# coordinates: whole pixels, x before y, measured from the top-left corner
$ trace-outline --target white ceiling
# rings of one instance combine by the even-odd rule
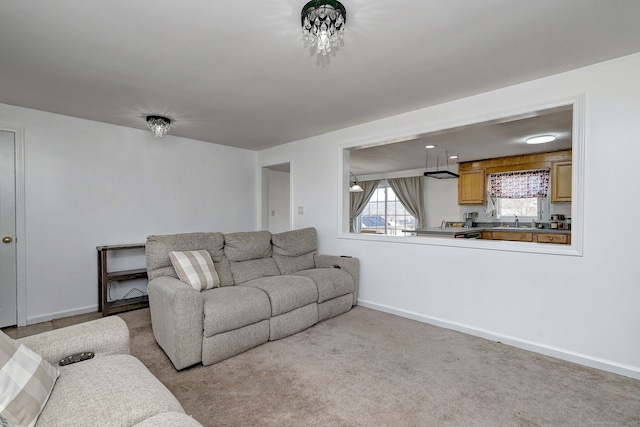
[[[400,142],[379,144],[371,147],[352,149],[350,153],[350,170],[358,176],[419,169],[444,170],[457,163],[511,156],[572,149],[573,108],[569,105],[541,111],[532,111],[517,117],[506,117],[490,121],[418,135],[414,138]],[[525,142],[529,137],[551,135],[557,138],[551,143],[530,145]],[[448,159],[455,154],[458,159]],[[426,145],[436,146],[427,150]]]
[[[0,0],[0,102],[145,130],[144,117],[149,114],[166,115],[174,120],[170,134],[227,145],[257,150],[553,74],[640,51],[640,1],[636,0],[399,0],[383,2],[343,0],[348,13],[344,46],[332,56],[317,58],[304,48],[300,28],[300,10],[306,1],[269,0],[217,1],[205,0],[102,0]]]

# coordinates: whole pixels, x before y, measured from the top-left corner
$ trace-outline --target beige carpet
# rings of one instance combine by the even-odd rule
[[[177,372],[155,341],[151,331],[148,309],[121,314],[131,329],[132,351],[175,395],[189,414],[206,426],[582,426],[640,426],[640,381],[573,364],[478,338],[357,306],[350,312],[290,337],[263,345],[226,361],[206,367],[199,365]]]

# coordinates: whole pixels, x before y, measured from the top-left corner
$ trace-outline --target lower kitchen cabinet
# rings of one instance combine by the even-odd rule
[[[571,234],[545,233],[537,233],[535,241],[539,243],[546,243],[567,244],[571,244]]]
[[[491,231],[483,233],[483,239],[498,240],[514,241],[529,242],[533,242],[533,233],[521,232],[499,231]]]
[[[516,241],[523,242],[551,243],[554,244],[571,244],[571,237],[570,233],[555,233],[533,232],[507,231],[484,231],[482,234],[482,239],[491,240]]]

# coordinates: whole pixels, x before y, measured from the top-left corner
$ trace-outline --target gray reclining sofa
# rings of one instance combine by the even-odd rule
[[[204,365],[216,363],[269,341],[283,338],[303,330],[321,321],[347,312],[356,304],[359,278],[359,262],[356,258],[317,254],[317,235],[314,227],[274,234],[266,231],[227,233],[207,232],[148,236],[145,249],[148,277],[148,291],[153,332],[158,343],[178,370],[200,362]],[[172,251],[194,251],[205,250],[210,254],[220,283],[218,287],[201,291],[180,280],[170,257]]]

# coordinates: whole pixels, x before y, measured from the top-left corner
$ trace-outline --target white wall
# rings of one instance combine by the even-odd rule
[[[171,136],[157,139],[149,132],[0,104],[0,123],[24,128],[25,142],[26,243],[26,310],[27,324],[78,313],[96,311],[98,298],[96,246],[144,242],[147,235],[196,231],[231,231],[254,230],[256,226],[256,209],[257,156],[254,152]]]
[[[443,179],[425,178],[425,183],[426,227],[439,227],[443,220],[448,221],[462,221],[461,206],[458,205],[458,179]],[[457,165],[452,165],[449,170],[457,173]],[[475,211],[479,210],[477,206]]]
[[[640,53],[620,59],[342,130],[259,152],[259,162],[265,164],[282,157],[292,158],[293,206],[304,205],[306,214],[294,216],[294,227],[316,226],[318,230],[321,253],[357,255],[361,261],[361,304],[493,339],[630,376],[640,378],[640,276],[639,249],[632,228],[610,227],[612,215],[626,219],[621,225],[632,225],[633,212],[640,210],[640,200],[634,185],[638,180],[637,164],[640,154],[637,123],[640,116]],[[567,256],[417,244],[412,239],[404,243],[391,242],[376,236],[344,237],[339,230],[339,178],[347,173],[339,162],[339,147],[409,135],[416,131],[442,128],[488,114],[500,113],[576,96],[586,93],[586,120],[584,158],[584,244],[582,256]]]

